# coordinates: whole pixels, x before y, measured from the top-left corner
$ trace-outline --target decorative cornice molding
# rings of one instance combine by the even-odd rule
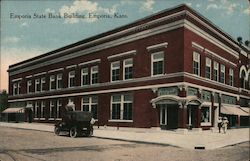
[[[47,72],[50,73],[51,73],[63,70],[65,68],[57,68],[59,69],[54,69]]]
[[[167,48],[168,43],[166,42],[158,44],[157,44],[150,46],[149,45],[146,49],[150,51],[151,50],[162,48],[165,48],[163,47]]]
[[[101,61],[101,59],[95,59],[90,61],[89,61],[78,64],[78,66],[83,66],[91,64],[100,63]]]
[[[129,51],[117,54],[112,55],[107,57],[108,60],[120,57],[131,55],[136,55],[136,50],[133,50]]]

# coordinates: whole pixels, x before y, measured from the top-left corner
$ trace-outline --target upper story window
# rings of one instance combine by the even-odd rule
[[[21,82],[17,82],[17,87],[18,89],[17,94],[21,94]]]
[[[229,85],[234,86],[234,72],[232,68],[230,68],[229,71]]]
[[[240,74],[240,87],[242,88],[246,88],[245,78],[246,76],[246,72],[243,70]]]
[[[93,96],[89,97],[90,96],[84,96],[82,99],[82,111],[90,111],[92,114],[94,119],[98,119],[97,115],[98,103],[98,98],[97,96]]]
[[[63,78],[62,80],[63,76],[61,72],[60,74],[57,74],[57,89],[59,89],[63,88]]]
[[[41,90],[40,78],[39,78],[35,80],[35,92],[40,92]]]
[[[50,78],[50,90],[55,90],[56,88],[56,84],[55,75],[51,75]]]
[[[87,67],[83,68],[82,67],[81,74],[81,84],[82,86],[87,85],[89,85],[90,81],[89,80],[89,71]]]
[[[205,72],[205,76],[206,78],[211,79],[211,59],[207,58],[206,59],[206,63]]]
[[[91,68],[91,84],[95,84],[99,83],[99,70],[98,66],[94,66],[92,67]]]
[[[131,58],[129,59],[125,59],[123,62],[123,67],[124,77],[123,75],[124,80],[131,79],[133,78],[133,59]]]
[[[221,83],[225,83],[225,65],[222,65],[221,63],[220,72],[221,70],[220,75],[220,81]]]
[[[27,83],[27,93],[31,93],[32,89],[32,80],[28,80]]]
[[[151,75],[153,76],[160,75],[164,74],[164,52],[159,52],[151,54]]]
[[[199,76],[200,76],[200,54],[196,52],[193,52],[193,74],[195,74]]]
[[[131,94],[116,94],[111,97],[111,119],[120,120],[132,120],[132,112],[133,102],[133,98]]]
[[[111,79],[112,81],[116,81],[120,80],[120,61],[115,61],[117,62],[112,62],[111,65]]]
[[[47,78],[43,77],[41,79],[41,91],[45,91],[46,89],[46,79]]]
[[[75,85],[75,71],[70,71],[68,77],[69,75],[68,82],[68,87],[74,87]]]
[[[213,70],[213,80],[215,81],[219,81],[219,72],[218,74],[219,70],[218,72],[219,68],[219,64],[218,63],[214,61],[214,63],[213,67],[214,65]]]
[[[13,95],[17,95],[18,93],[17,83],[14,83],[13,86]]]

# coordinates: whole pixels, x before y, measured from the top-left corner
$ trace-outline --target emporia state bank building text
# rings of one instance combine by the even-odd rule
[[[216,126],[219,115],[229,117],[230,126],[247,126],[249,121],[249,101],[250,95],[249,86],[250,82],[249,55],[249,48],[239,43],[197,12],[185,5],[181,5],[174,8],[168,9],[131,23],[44,54],[10,66],[9,71],[9,99],[10,107],[22,107],[33,112],[33,120],[39,122],[53,122],[60,119],[65,111],[66,104],[73,104],[76,110],[91,111],[96,121],[96,125],[103,126],[111,126],[145,128],[178,129],[196,128],[209,129]]]

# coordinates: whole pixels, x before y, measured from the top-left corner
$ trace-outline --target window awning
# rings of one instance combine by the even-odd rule
[[[2,113],[24,113],[24,108],[22,107],[20,108],[9,108],[5,109]]]
[[[240,107],[244,112],[248,113],[249,117],[250,115],[250,108],[248,107]]]
[[[249,114],[241,109],[240,107],[234,106],[228,106],[222,105],[221,109],[221,113],[231,115],[247,116],[249,116]]]

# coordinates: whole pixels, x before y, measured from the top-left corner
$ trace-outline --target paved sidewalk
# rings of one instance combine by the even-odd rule
[[[196,147],[203,147],[206,149],[214,149],[232,145],[237,144],[243,142],[249,141],[249,128],[231,129],[225,134],[209,131],[211,130],[202,131],[198,132],[190,131],[186,133],[180,133],[173,131],[165,131],[148,129],[144,129],[120,128],[118,131],[116,128],[110,127],[105,128],[100,126],[99,130],[96,126],[94,132],[94,137],[109,139],[114,139],[128,141],[147,143],[169,145],[184,148],[190,149],[194,149]],[[29,129],[42,131],[53,132],[54,128],[53,124],[31,123],[8,123],[0,122],[0,126],[18,128],[25,129]]]

